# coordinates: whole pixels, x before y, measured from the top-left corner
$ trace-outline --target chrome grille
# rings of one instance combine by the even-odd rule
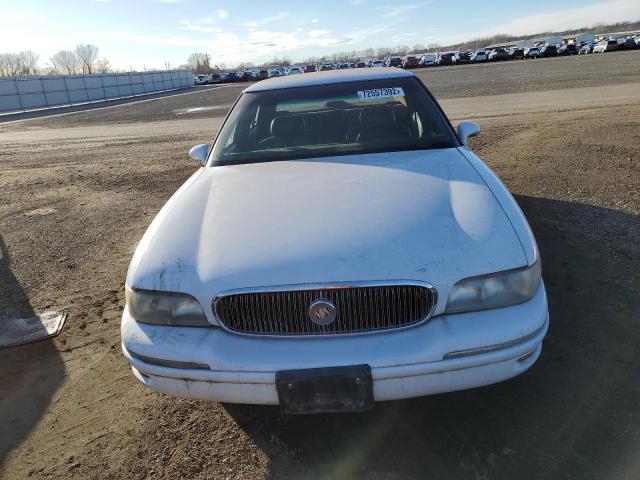
[[[274,335],[317,335],[357,333],[400,328],[420,323],[429,317],[436,303],[435,289],[429,285],[415,282],[403,284],[353,284],[275,287],[268,289],[255,289],[226,292],[216,297],[213,303],[214,313],[223,326],[232,331],[247,334]],[[336,320],[328,325],[318,325],[309,318],[309,306],[318,299],[330,300],[335,306]]]

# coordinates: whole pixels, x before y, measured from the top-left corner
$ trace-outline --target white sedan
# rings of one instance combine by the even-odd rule
[[[528,370],[540,354],[549,319],[538,250],[531,230],[516,202],[497,176],[467,147],[467,138],[480,132],[476,124],[463,122],[454,130],[431,94],[414,74],[397,68],[344,70],[269,79],[246,88],[231,111],[213,145],[196,145],[189,154],[203,165],[162,208],[136,249],[126,280],[126,305],[121,324],[122,349],[137,378],[151,389],[171,395],[236,403],[279,404],[285,413],[367,410],[376,402],[477,387],[505,380]]]

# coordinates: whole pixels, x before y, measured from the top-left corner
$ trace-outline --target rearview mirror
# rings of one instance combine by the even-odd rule
[[[479,125],[474,122],[461,122],[457,127],[457,135],[461,143],[465,146],[467,146],[468,138],[478,135],[480,131]]]
[[[189,157],[194,160],[198,161],[202,165],[204,165],[206,161],[209,148],[209,144],[200,144],[191,148],[189,152]]]

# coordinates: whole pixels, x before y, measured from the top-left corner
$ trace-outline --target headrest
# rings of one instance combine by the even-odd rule
[[[271,134],[272,136],[284,138],[291,137],[304,132],[305,130],[305,126],[304,119],[299,116],[291,115],[289,116],[277,117],[272,120],[270,128]]]
[[[390,107],[382,106],[377,107],[367,108],[361,111],[360,116],[360,121],[363,126],[384,125],[393,125],[395,121],[393,110]]]
[[[391,107],[394,114],[395,121],[399,123],[409,121],[410,115],[408,108],[401,104],[396,104]]]

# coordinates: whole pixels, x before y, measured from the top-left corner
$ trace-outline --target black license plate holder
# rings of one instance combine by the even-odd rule
[[[370,365],[359,365],[280,371],[276,373],[276,387],[281,409],[284,413],[295,414],[337,412],[354,412],[371,410],[374,404],[372,379]]]

